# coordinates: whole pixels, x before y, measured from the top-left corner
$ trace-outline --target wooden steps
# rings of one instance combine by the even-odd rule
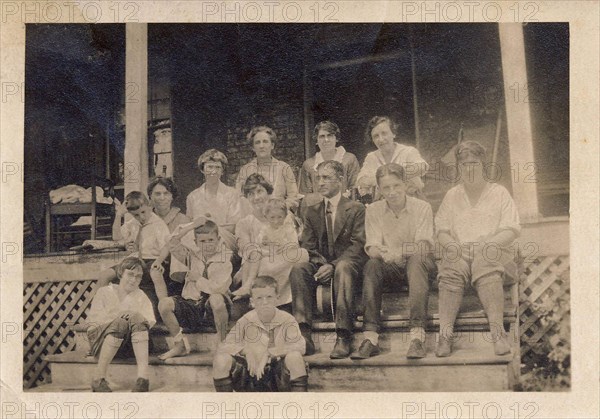
[[[381,354],[366,360],[355,361],[350,359],[333,360],[328,357],[335,341],[335,334],[321,331],[314,334],[318,351],[315,355],[304,357],[310,368],[309,391],[507,391],[512,385],[510,375],[512,355],[496,356],[485,332],[464,333],[455,344],[455,352],[449,358],[438,358],[434,355],[436,333],[428,333],[426,343],[427,357],[419,360],[410,360],[405,357],[410,341],[407,332],[387,331],[380,336]],[[155,355],[150,357],[150,379],[152,391],[214,391],[211,376],[213,351],[206,350],[161,362]],[[52,373],[52,387],[58,391],[80,391],[89,387],[97,360],[77,351],[64,354],[48,356]],[[119,359],[110,366],[107,379],[115,391],[127,391],[133,384],[133,379],[136,375],[135,359]],[[358,333],[352,347],[359,345],[362,338]]]
[[[405,357],[410,342],[407,298],[405,294],[384,294],[382,333],[380,337],[381,354],[366,360],[355,361],[350,359],[334,360],[328,358],[336,339],[334,322],[323,321],[314,323],[313,339],[318,352],[305,358],[310,368],[309,391],[481,391],[509,391],[517,381],[519,362],[518,337],[516,326],[517,314],[508,291],[505,303],[505,327],[509,332],[513,353],[505,356],[498,356],[494,354],[486,318],[475,295],[466,295],[456,324],[457,338],[451,358],[437,358],[434,353],[439,325],[437,310],[437,292],[430,297],[430,317],[427,328],[426,348],[427,357],[417,360],[410,360]],[[212,380],[212,361],[218,336],[211,332],[188,335],[193,351],[187,356],[161,361],[155,356],[169,349],[170,339],[164,325],[157,325],[150,331],[154,350],[150,358],[150,375],[151,391],[162,392],[179,391],[214,392]],[[39,387],[36,391],[62,392],[75,391],[88,391],[97,360],[86,356],[89,347],[83,325],[75,326],[76,347],[73,352],[48,356],[52,377],[52,384]],[[114,360],[107,377],[114,391],[131,391],[136,373],[135,359]],[[356,320],[353,348],[357,348],[362,341],[362,316]]]

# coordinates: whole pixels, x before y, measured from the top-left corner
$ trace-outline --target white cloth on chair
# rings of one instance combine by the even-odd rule
[[[65,203],[92,203],[92,191],[91,187],[87,189],[78,185],[71,184],[51,191],[49,193],[50,200],[52,204]],[[104,191],[101,186],[96,186],[96,202],[103,204],[112,204],[114,200],[110,197],[104,197]]]

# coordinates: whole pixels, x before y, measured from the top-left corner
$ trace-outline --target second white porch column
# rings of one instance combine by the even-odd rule
[[[531,172],[531,166],[525,165],[535,163],[534,156],[531,121],[529,103],[525,100],[526,95],[522,93],[528,87],[523,30],[521,23],[499,23],[499,33],[503,74],[504,90],[509,148],[511,167],[518,175],[512,176],[513,196],[519,211],[521,221],[533,220],[538,217],[537,179],[526,178]]]
[[[147,104],[148,99],[147,30],[147,23],[126,23],[126,46],[125,125],[126,132],[125,141],[124,162],[125,178],[124,182],[125,194],[137,190],[145,193],[148,182],[148,156],[147,121],[148,117]]]

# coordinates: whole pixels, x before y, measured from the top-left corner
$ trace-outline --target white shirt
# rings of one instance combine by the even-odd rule
[[[115,284],[109,284],[109,285],[99,288],[93,299],[87,322],[90,323],[103,324],[111,321],[117,318],[118,314],[125,311],[130,311],[140,313],[149,323],[151,328],[156,322],[152,305],[149,299],[143,291],[138,288],[125,296],[121,301],[119,297],[118,289],[119,285]]]
[[[518,212],[513,200],[506,188],[496,183],[487,183],[477,203],[472,205],[462,184],[456,186],[450,189],[446,194],[435,217],[436,234],[445,231],[460,243],[475,243],[490,237],[505,229],[510,229],[518,235],[521,229]]]
[[[327,210],[327,205],[329,201],[331,203],[332,221],[332,225],[329,227],[333,230],[333,229],[335,225],[336,214],[338,205],[341,198],[341,191],[333,197],[331,198],[324,198],[325,210],[326,212]]]
[[[232,265],[229,259],[231,254],[226,251],[223,241],[219,240],[216,253],[205,260],[200,249],[195,244],[189,245],[182,243],[171,249],[173,255],[182,262],[185,260],[186,264],[189,268],[186,275],[184,286],[181,296],[186,299],[199,300],[202,292],[209,294],[227,294],[228,289],[232,281]]]
[[[208,195],[206,188],[206,184],[204,184],[190,193],[187,197],[186,202],[186,214],[191,221],[200,216],[204,216],[208,213],[211,219],[216,222],[219,226],[233,224],[237,223],[241,217],[242,213],[241,205],[239,195],[236,190],[228,186],[220,181],[217,190],[216,196]]]
[[[396,142],[396,147],[390,162],[396,163],[402,166],[405,170],[408,178],[408,182],[412,184],[419,190],[423,189],[424,185],[420,177],[426,173],[429,167],[416,148],[402,144]],[[376,186],[376,172],[379,167],[387,164],[380,149],[367,154],[362,167],[358,175],[357,184],[366,181],[369,185]],[[420,176],[415,176],[416,173],[421,173]]]
[[[276,309],[275,316],[268,324],[264,324],[259,318],[256,310],[252,310],[241,317],[218,348],[219,352],[235,355],[251,344],[257,344],[263,346],[266,350],[270,348],[276,348],[287,352],[296,351],[303,355],[306,347],[305,341],[300,332],[299,326],[293,315],[286,312]]]
[[[156,259],[159,255],[161,250],[169,240],[170,232],[166,223],[155,213],[152,213],[148,220],[143,226],[134,218],[129,219],[121,227],[122,238],[123,243],[136,242],[138,246],[138,252],[131,255],[138,255],[143,259]]]
[[[377,201],[366,207],[365,225],[366,241],[365,250],[371,246],[386,246],[393,252],[411,251],[408,246],[416,245],[419,241],[427,241],[433,248],[433,216],[430,204],[422,200],[408,196],[406,196],[406,204],[402,211],[397,216],[390,208],[386,200]]]

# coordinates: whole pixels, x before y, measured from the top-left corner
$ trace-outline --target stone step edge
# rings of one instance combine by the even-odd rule
[[[341,359],[330,359],[328,354],[320,353],[304,357],[310,368],[345,367],[380,367],[403,366],[440,366],[495,365],[507,365],[513,361],[512,354],[500,356],[485,354],[475,357],[454,356],[439,358],[432,353],[428,353],[426,357],[421,359],[408,359],[399,353],[395,356],[385,351],[380,355],[363,360],[353,360],[349,358]],[[149,356],[149,365],[167,367],[173,366],[212,367],[212,354],[208,352],[193,353],[186,356],[174,358],[166,361],[161,361],[155,356]],[[79,365],[84,364],[97,364],[96,359],[76,352],[70,352],[63,354],[47,355],[44,359],[50,363]],[[135,358],[114,359],[112,364],[135,365]]]

